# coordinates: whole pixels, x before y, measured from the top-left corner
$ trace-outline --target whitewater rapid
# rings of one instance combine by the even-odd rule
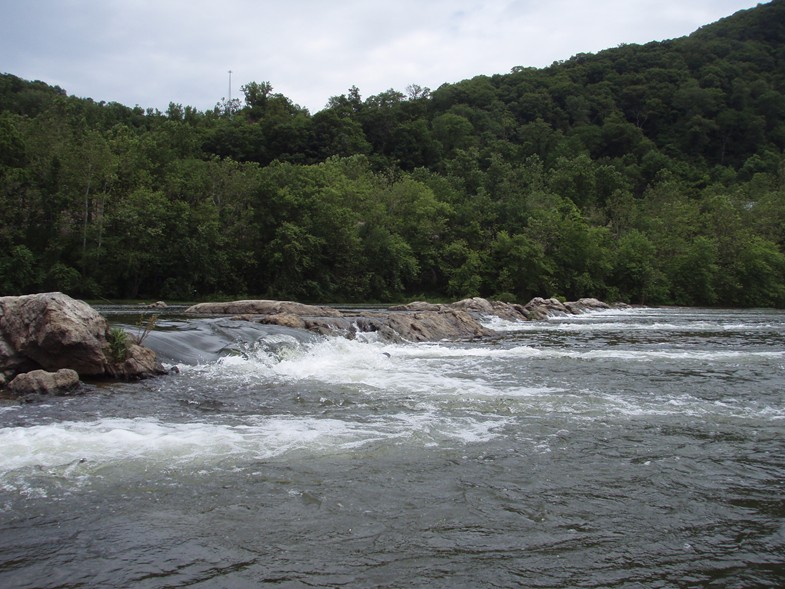
[[[96,583],[108,587],[185,585],[255,587],[274,577],[284,586],[445,586],[503,585],[658,587],[683,583],[752,586],[760,580],[773,586],[782,579],[779,505],[785,472],[782,430],[785,424],[785,313],[680,309],[626,309],[523,323],[484,318],[498,336],[471,342],[389,343],[370,333],[352,340],[223,319],[163,318],[147,342],[176,373],[144,382],[85,386],[84,394],[37,404],[0,406],[0,575],[0,585],[33,588]]]

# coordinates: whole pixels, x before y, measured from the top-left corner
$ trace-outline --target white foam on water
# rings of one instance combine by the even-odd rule
[[[31,466],[50,467],[74,461],[91,461],[106,462],[120,458],[131,459],[156,455],[171,460],[200,456],[208,447],[213,452],[230,453],[232,448],[240,439],[239,433],[229,428],[201,423],[179,424],[166,424],[153,419],[104,419],[96,421],[75,421],[27,427],[9,427],[0,429],[0,445],[6,450],[0,458],[0,472]]]
[[[469,397],[506,395],[521,396],[542,393],[542,387],[510,386],[502,387],[493,377],[490,362],[487,368],[488,378],[484,378],[483,369],[477,363],[485,360],[516,359],[539,355],[538,351],[525,345],[512,349],[480,347],[466,347],[444,344],[388,344],[380,342],[366,342],[335,337],[324,339],[315,343],[295,344],[272,351],[267,343],[258,346],[244,355],[224,357],[216,363],[194,367],[183,367],[182,372],[222,381],[231,380],[241,386],[256,383],[292,383],[315,382],[338,386],[349,386],[361,392],[371,392],[393,396],[416,395],[421,398],[450,396]]]
[[[785,358],[785,351],[758,352],[748,351],[732,351],[674,350],[670,351],[658,350],[631,350],[601,349],[582,352],[575,352],[559,350],[548,351],[543,354],[557,357],[563,357],[586,360],[601,360],[606,359],[648,362],[663,360],[690,361],[706,362],[715,361],[723,362],[758,359],[772,359]]]
[[[770,322],[746,321],[744,317],[731,313],[727,315],[697,315],[690,317],[677,312],[647,309],[604,310],[574,315],[561,315],[548,317],[542,320],[528,321],[513,321],[492,317],[482,318],[483,325],[498,332],[572,332],[661,331],[674,331],[690,333],[733,332],[754,332],[779,330],[783,327]],[[669,321],[670,316],[678,320]]]
[[[525,330],[532,324],[530,321],[520,320],[510,320],[501,318],[497,316],[486,316],[479,319],[482,326],[497,332],[512,332]]]
[[[281,335],[274,341],[264,341],[243,355],[225,357],[216,363],[183,369],[184,375],[243,387],[256,384],[266,386],[281,384],[324,387],[351,395],[352,402],[375,404],[381,397],[417,410],[469,408],[507,399],[522,405],[511,410],[517,413],[527,405],[538,411],[542,403],[554,403],[557,410],[569,413],[593,413],[596,407],[584,407],[583,400],[572,406],[568,398],[559,398],[566,391],[556,382],[531,382],[526,379],[527,362],[570,360],[589,363],[610,362],[650,363],[667,362],[701,365],[775,361],[785,358],[785,351],[704,350],[694,348],[676,349],[630,349],[617,346],[594,349],[555,347],[476,345],[454,343],[393,344],[376,341],[360,341],[337,337],[305,343]],[[610,410],[627,411],[610,398]],[[657,413],[659,404],[641,409],[646,413]],[[494,412],[493,407],[483,407],[483,411]]]
[[[629,417],[672,416],[687,417],[712,421],[731,419],[771,421],[785,419],[785,409],[774,409],[768,406],[761,406],[739,402],[702,399],[688,394],[683,394],[667,398],[657,398],[645,400],[628,397],[606,397],[608,413]]]
[[[62,465],[83,464],[94,471],[99,466],[136,463],[151,469],[167,469],[187,466],[191,469],[207,468],[220,463],[274,458],[292,453],[318,454],[347,452],[370,444],[411,440],[413,433],[418,432],[436,440],[447,438],[466,443],[489,440],[496,435],[495,430],[505,423],[504,419],[493,416],[446,416],[435,411],[346,420],[315,417],[253,416],[240,425],[197,422],[183,423],[168,423],[153,418],[137,419],[102,419],[94,421],[74,421],[26,427],[9,427],[0,429],[0,478],[19,469],[35,468],[45,475],[48,469],[55,469],[49,474],[61,476]]]
[[[656,323],[602,322],[595,321],[583,322],[571,319],[569,320],[532,322],[524,323],[514,323],[508,322],[496,331],[547,332],[554,332],[577,333],[585,332],[652,331],[670,331],[684,333],[738,332],[773,330],[775,326],[764,324],[741,323],[727,324],[713,322],[675,323]]]
[[[455,356],[476,357],[482,357],[492,359],[552,359],[567,358],[581,360],[625,360],[643,362],[648,362],[660,360],[681,360],[705,362],[710,361],[718,361],[723,362],[750,359],[778,359],[785,358],[785,350],[779,351],[714,350],[698,350],[678,349],[664,350],[611,348],[605,347],[599,349],[577,350],[558,347],[550,347],[517,346],[504,349],[486,349],[468,350],[464,353],[456,351]]]
[[[480,322],[483,326],[498,332],[532,331],[551,330],[555,327],[572,325],[579,326],[586,323],[596,323],[600,325],[611,325],[622,324],[618,322],[607,322],[607,318],[628,318],[632,316],[637,316],[643,318],[649,314],[647,309],[607,309],[586,312],[575,315],[560,314],[546,317],[538,320],[515,320],[505,319],[492,315],[481,317]]]

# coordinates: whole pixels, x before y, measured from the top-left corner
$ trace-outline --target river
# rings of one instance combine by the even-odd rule
[[[222,319],[164,315],[145,342],[180,373],[138,383],[84,386],[82,395],[29,405],[0,405],[0,588],[99,588],[504,587],[723,588],[783,587],[785,576],[785,312],[665,308],[614,310],[520,324],[487,318],[499,337],[460,343],[390,344],[368,336],[354,341]]]

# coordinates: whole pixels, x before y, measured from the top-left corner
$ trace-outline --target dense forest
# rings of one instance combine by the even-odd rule
[[[172,103],[165,112],[68,96],[64,89],[2,73],[0,82],[0,295],[56,290],[87,298],[163,298],[173,300],[244,296],[327,302],[384,302],[415,298],[443,299],[477,295],[524,302],[534,296],[592,297],[636,303],[785,307],[785,0],[774,0],[702,28],[688,37],[579,55],[542,69],[519,67],[504,75],[480,76],[432,90],[414,85],[363,99],[356,86],[328,101],[324,109],[312,115],[262,81],[243,86],[244,100],[223,101],[207,112]]]

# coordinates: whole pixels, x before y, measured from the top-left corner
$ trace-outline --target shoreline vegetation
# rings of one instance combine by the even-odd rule
[[[70,96],[63,88],[0,73],[0,295],[58,291],[85,299],[215,300],[232,294],[282,300],[360,302],[483,298],[521,303],[546,293],[567,301],[588,297],[629,304],[785,308],[785,16],[785,0],[773,0],[703,27],[687,37],[578,55],[545,68],[514,67],[510,73],[476,77],[430,90],[416,85],[363,98],[356,87],[329,99],[324,109],[313,114],[274,90],[270,82],[251,82],[242,88],[243,100],[223,101],[207,112],[174,103],[164,112]]]

